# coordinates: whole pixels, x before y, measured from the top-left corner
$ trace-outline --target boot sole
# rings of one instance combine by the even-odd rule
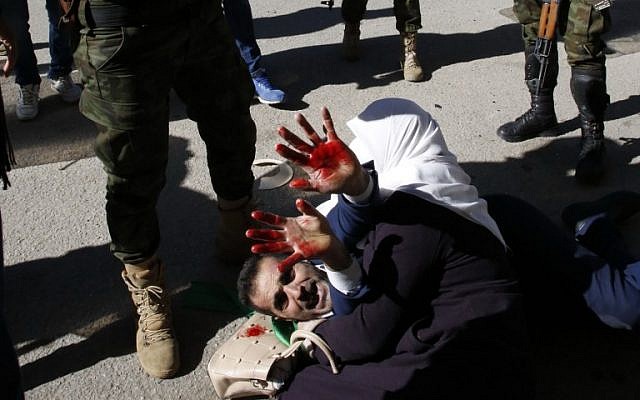
[[[258,100],[260,103],[270,105],[280,104],[284,103],[285,99],[284,98],[281,100],[268,100],[264,99],[259,96],[255,95],[254,98]]]
[[[555,137],[560,136],[559,125],[557,124],[540,132],[535,133],[530,135],[513,137],[505,135],[499,130],[496,133],[498,137],[507,142],[512,143],[517,143],[529,140],[540,137]]]

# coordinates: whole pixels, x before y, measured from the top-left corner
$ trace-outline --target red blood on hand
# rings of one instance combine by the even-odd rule
[[[310,186],[308,180],[306,179],[301,178],[297,178],[292,180],[289,186],[293,188],[305,188]]]
[[[251,246],[251,250],[254,254],[271,253],[282,253],[292,251],[292,247],[285,242],[269,242],[271,243],[256,244]]]
[[[280,273],[283,273],[297,263],[301,261],[304,257],[299,253],[294,253],[281,262],[277,265],[277,268]]]
[[[317,251],[313,246],[308,243],[299,243],[298,246],[300,249],[303,255],[308,258],[315,256]]]
[[[275,149],[278,154],[291,161],[299,165],[306,166],[308,159],[306,155],[293,150],[286,146],[282,144],[277,144]]]
[[[268,229],[250,229],[246,231],[245,236],[248,238],[267,241],[283,240],[287,239],[285,234],[284,231],[280,230]]]
[[[260,222],[272,225],[281,226],[286,224],[286,218],[282,217],[278,215],[257,210],[251,213],[252,218]]]
[[[309,158],[307,165],[313,169],[326,168],[337,168],[338,165],[348,162],[350,159],[349,155],[345,150],[341,142],[337,141],[330,141],[328,142],[321,143],[315,147]]]

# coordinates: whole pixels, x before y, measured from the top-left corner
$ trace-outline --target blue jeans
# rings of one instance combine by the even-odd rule
[[[0,0],[0,7],[3,17],[13,33],[15,39],[17,50],[15,69],[15,82],[20,85],[39,84],[41,80],[38,71],[38,65],[29,31],[29,14],[27,0]],[[73,60],[69,43],[68,34],[57,29],[57,22],[61,14],[57,0],[45,0],[49,19],[49,45],[51,60],[48,77],[53,80],[70,73]]]
[[[236,45],[241,55],[247,66],[252,78],[262,75],[264,71],[260,64],[261,58],[261,52],[255,37],[251,7],[248,0],[223,0],[224,14],[233,36],[234,36]]]

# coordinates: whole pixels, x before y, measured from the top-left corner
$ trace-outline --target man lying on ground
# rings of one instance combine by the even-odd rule
[[[280,398],[330,398],[337,395],[345,399],[420,398],[461,398],[468,396],[487,398],[532,398],[533,392],[528,366],[528,358],[520,292],[515,277],[506,260],[505,248],[497,229],[493,230],[457,208],[438,204],[438,199],[447,199],[446,192],[435,191],[436,197],[396,190],[381,196],[383,201],[374,201],[361,252],[361,266],[369,292],[350,314],[335,316],[318,325],[314,331],[329,343],[342,365],[341,373],[335,377],[325,366],[325,360],[318,354],[318,363],[307,366],[295,375]],[[325,316],[332,311],[332,297],[326,278],[303,259],[322,259],[329,270],[345,270],[354,265],[351,255],[319,212],[306,202],[299,200],[295,203],[302,216],[289,218],[262,212],[255,213],[254,218],[272,225],[272,229],[249,231],[247,236],[265,241],[251,248],[256,253],[292,253],[284,260],[271,256],[258,259],[253,272],[242,271],[239,287],[253,308],[282,318],[306,320]],[[282,127],[279,134],[297,150],[277,147],[280,154],[306,168],[310,175],[308,180],[293,182],[293,186],[328,193],[344,193],[357,197],[371,181],[364,179],[358,161],[336,134],[327,110],[323,114],[327,140],[322,140],[302,117],[298,120],[313,144],[308,144]],[[410,128],[427,134],[433,121],[428,114],[410,101],[387,98],[371,105],[359,118],[375,132],[376,124],[401,121],[413,123],[391,124],[390,137],[401,136]],[[476,206],[470,207],[471,211],[485,210],[474,189]],[[434,151],[433,160],[449,161]],[[443,168],[443,180],[451,179]],[[344,182],[360,182],[353,186]]]

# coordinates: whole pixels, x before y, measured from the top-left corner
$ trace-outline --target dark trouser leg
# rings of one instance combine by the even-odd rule
[[[2,242],[3,242],[1,225],[2,223],[0,217],[0,313],[0,398],[10,400],[19,400],[24,399],[22,388],[18,361],[15,352],[12,341],[9,335],[4,317],[3,306],[4,308],[4,287],[3,276],[4,270],[3,249]]]
[[[3,314],[0,312],[0,371],[3,371],[0,375],[0,397],[4,399],[17,400],[24,398],[21,387],[21,382],[18,362],[16,356],[13,345],[6,326]]]
[[[202,32],[191,32],[192,40],[186,62],[177,75],[175,90],[186,105],[189,118],[197,122],[199,133],[206,145],[208,164],[213,187],[219,197],[229,200],[235,200],[251,195],[254,178],[251,169],[255,154],[256,130],[250,114],[249,106],[254,93],[252,82],[242,61],[233,47],[232,38],[224,25],[224,21],[216,21],[205,27],[191,27],[195,31],[202,28]]]
[[[562,324],[587,321],[593,318],[581,296],[590,284],[591,271],[606,262],[596,256],[577,252],[578,246],[576,242],[562,231],[558,227],[536,208],[520,199],[505,195],[486,196],[490,214],[496,221],[511,251],[513,265],[518,273],[523,290],[528,313],[538,323],[546,324],[550,321]]]
[[[344,22],[348,24],[359,24],[362,19],[363,19],[366,8],[367,0],[343,0],[341,8],[341,11]]]
[[[107,185],[107,219],[112,241],[111,247],[114,255],[126,264],[138,264],[148,260],[156,251],[160,238],[155,207],[159,194],[165,183],[165,170],[168,154],[168,97],[172,79],[176,71],[176,63],[183,61],[188,32],[176,26],[148,27],[95,29],[93,35],[84,35],[75,54],[85,85],[80,104],[80,110],[84,115],[98,124],[99,130],[95,146],[96,153],[103,163],[108,176]],[[168,60],[165,54],[173,54]]]
[[[422,28],[421,21],[421,17],[419,0],[394,0],[394,12],[396,19],[396,29],[401,33],[414,33]]]
[[[204,26],[192,26],[192,41],[186,63],[178,74],[175,89],[186,104],[189,117],[197,122],[199,133],[206,145],[209,170],[213,187],[217,195],[220,212],[216,250],[221,259],[235,263],[242,262],[249,254],[250,245],[244,234],[251,220],[249,214],[252,208],[251,198],[254,178],[251,167],[255,154],[256,130],[248,109],[255,90],[246,68],[234,48],[231,36],[226,28],[224,20],[215,20]]]
[[[37,67],[37,60],[33,49],[33,45],[29,30],[29,13],[27,0],[4,0],[2,3],[2,13],[5,21],[11,30],[14,36],[16,50],[15,69],[15,83],[19,85],[40,84],[41,80]]]
[[[607,260],[610,264],[621,267],[636,261],[631,256],[618,229],[616,224],[628,219],[640,212],[640,193],[629,191],[615,191],[596,200],[576,203],[566,206],[561,215],[563,221],[570,231],[575,232],[575,239],[590,250]]]
[[[598,218],[591,223],[587,231],[584,235],[580,235],[576,238],[582,245],[603,258],[611,265],[617,267],[623,267],[636,261],[630,253],[622,235],[613,222],[608,218]]]
[[[561,31],[564,35],[567,58],[572,69],[571,90],[580,114],[582,137],[576,172],[576,180],[585,183],[595,183],[604,175],[604,113],[609,101],[606,91],[605,44],[601,36],[610,29],[611,21],[608,9],[598,11],[593,6],[593,1],[587,0],[572,0],[569,5],[566,26],[562,27]]]
[[[158,119],[156,124],[150,123],[148,129],[140,129],[133,131],[121,131],[98,125],[98,134],[95,148],[96,154],[103,163],[108,176],[107,181],[107,200],[106,209],[108,226],[112,241],[111,250],[116,257],[126,264],[138,264],[147,260],[154,255],[160,241],[160,235],[156,207],[157,199],[165,183],[165,172],[168,150],[168,120]]]
[[[360,21],[363,19],[366,8],[367,0],[343,0],[341,9],[342,15],[345,25],[342,43],[342,56],[346,61],[353,62],[358,60],[360,56],[359,46],[360,30]]]
[[[604,66],[600,69],[587,69],[579,67],[572,67],[571,90],[579,111],[581,126],[581,140],[575,176],[578,181],[584,183],[594,183],[600,180],[604,174],[605,167],[604,162],[605,149],[604,136],[604,113],[609,102],[609,97],[606,91],[606,72]]]

